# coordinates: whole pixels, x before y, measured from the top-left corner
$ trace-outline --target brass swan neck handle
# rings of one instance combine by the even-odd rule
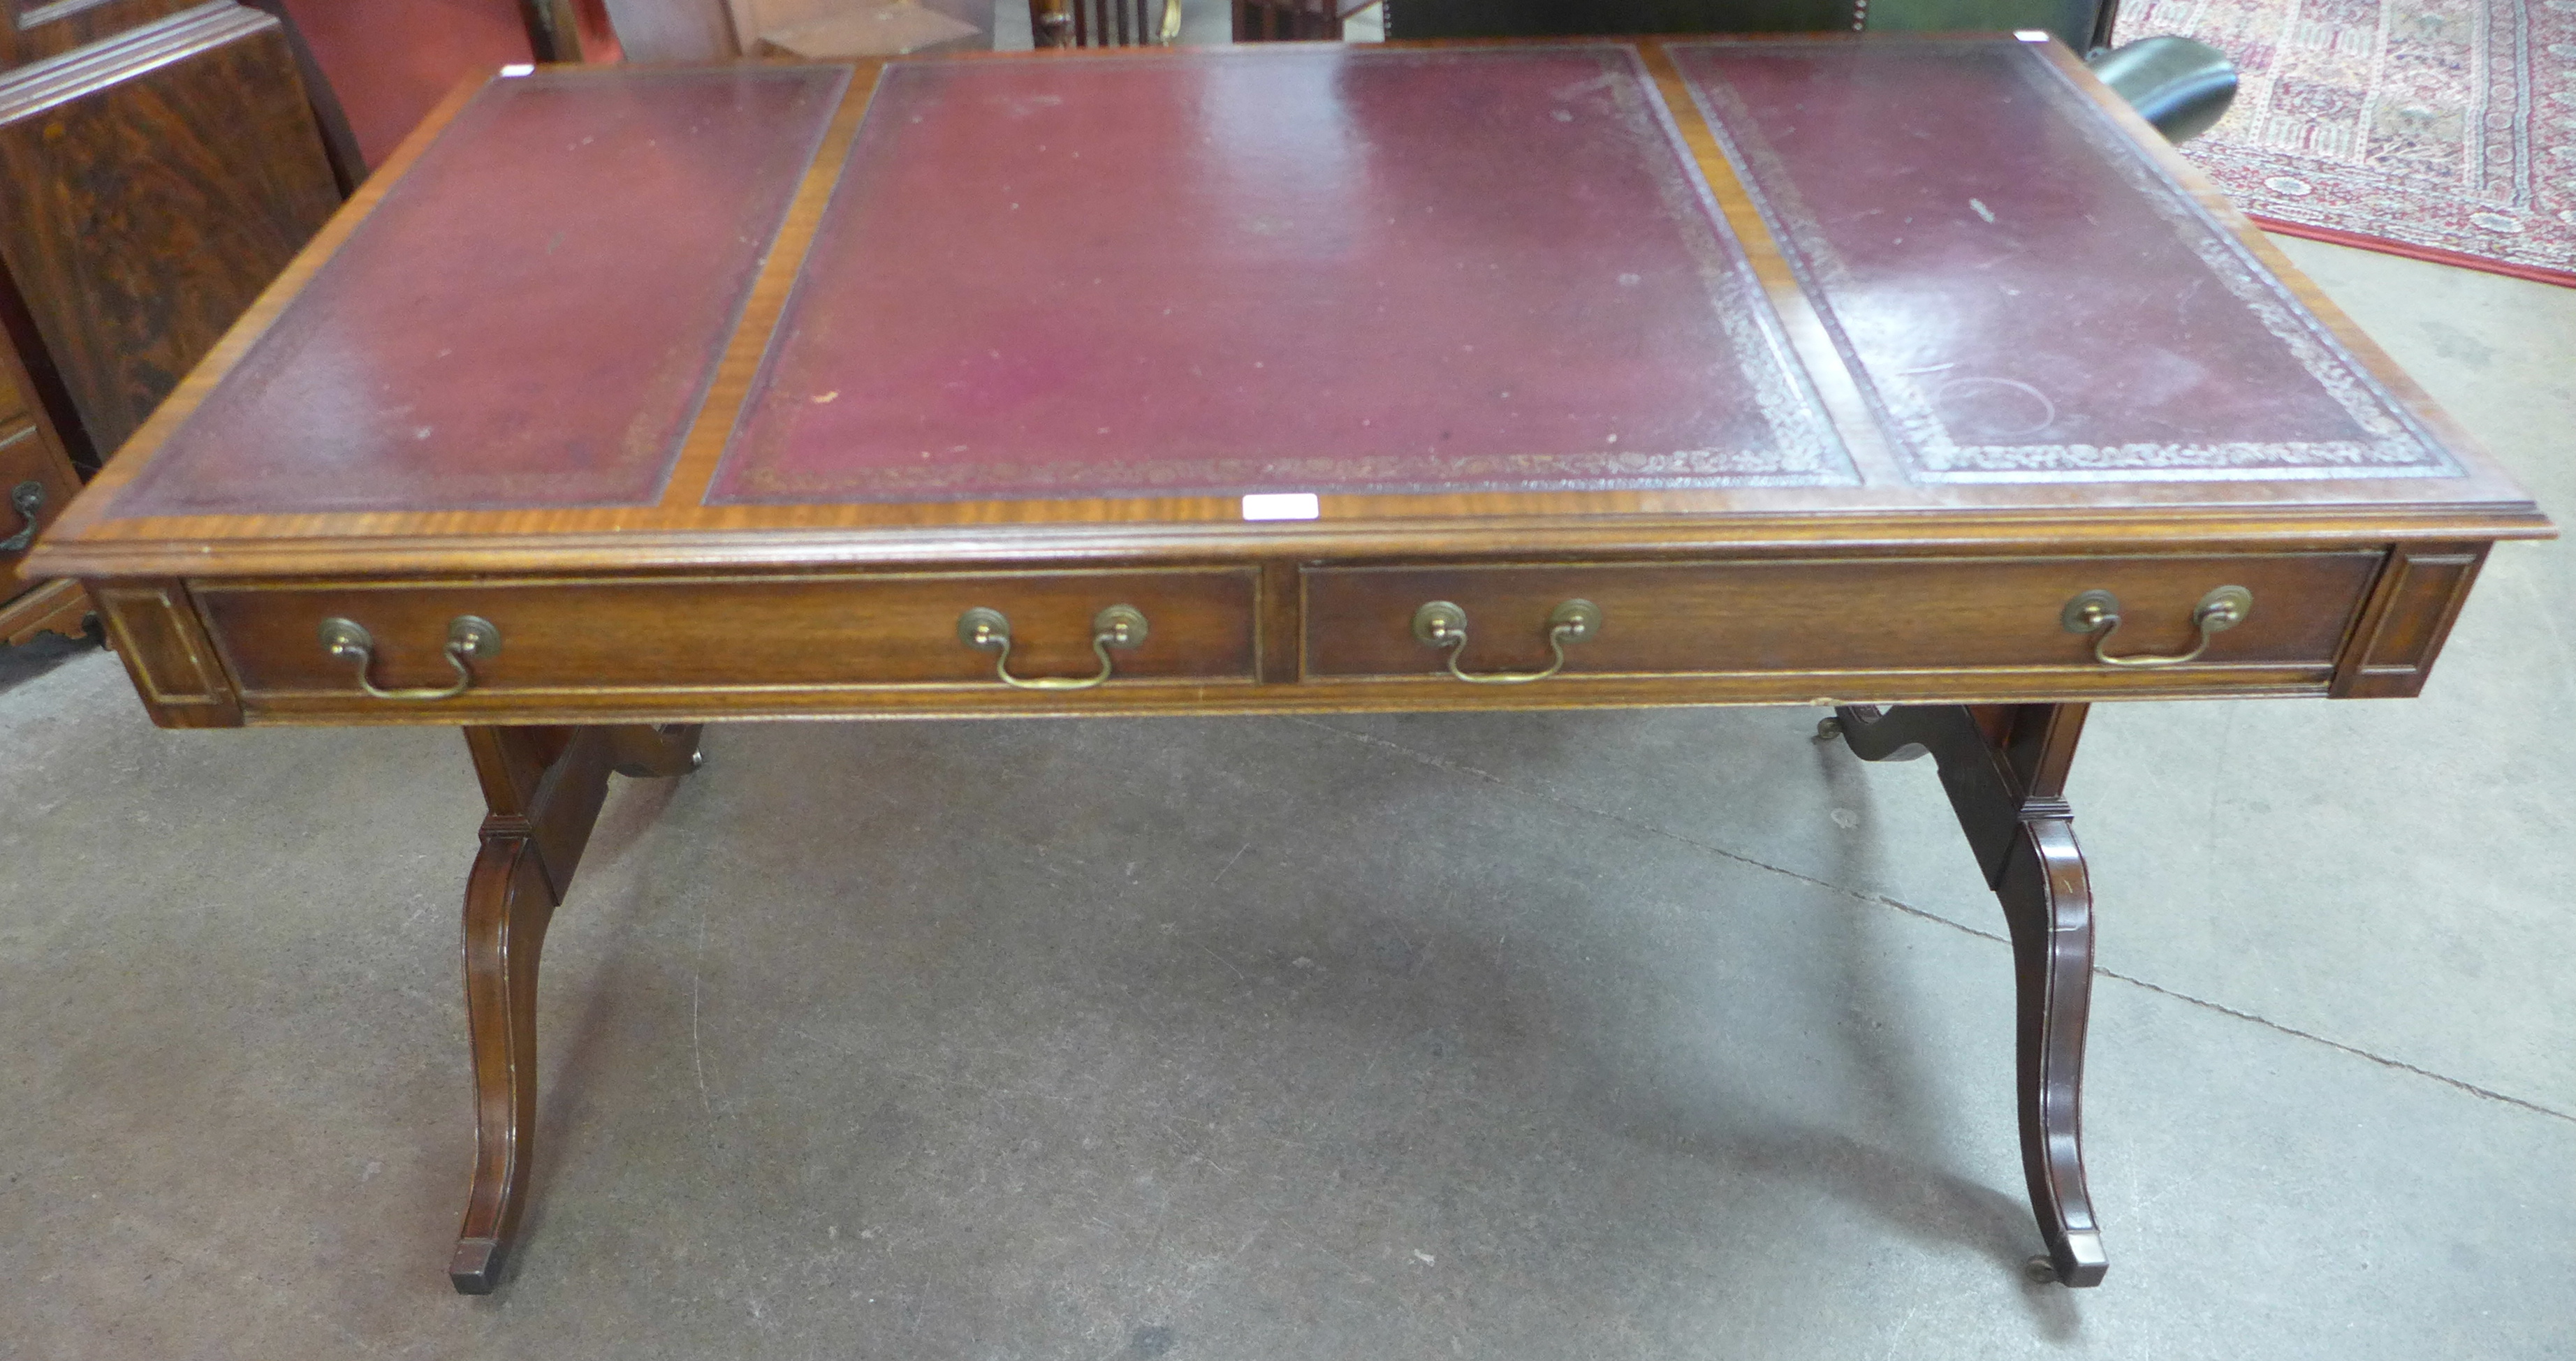
[[[1455,679],[1472,684],[1507,685],[1532,683],[1556,676],[1566,664],[1565,645],[1590,638],[1600,630],[1603,618],[1598,607],[1588,600],[1572,599],[1559,604],[1549,615],[1547,637],[1554,658],[1544,670],[1521,673],[1505,672],[1469,673],[1460,668],[1459,659],[1468,640],[1468,618],[1463,608],[1449,601],[1434,600],[1419,606],[1412,619],[1413,634],[1424,644],[1445,649],[1447,669]]]
[[[957,632],[961,641],[976,649],[997,651],[996,676],[1004,683],[1018,689],[1053,691],[1083,690],[1103,685],[1113,677],[1114,665],[1109,649],[1131,649],[1143,643],[1150,633],[1146,617],[1132,605],[1112,604],[1094,617],[1092,647],[1101,669],[1090,677],[1023,677],[1011,675],[1008,665],[1012,640],[1009,621],[1000,611],[984,607],[971,608],[959,617]]]
[[[2198,630],[2198,642],[2187,652],[2169,655],[2147,654],[2109,655],[2107,645],[2122,623],[2117,597],[2107,590],[2085,590],[2069,600],[2061,612],[2061,623],[2067,632],[2093,634],[2093,658],[2103,665],[2139,668],[2173,666],[2195,661],[2207,650],[2214,635],[2241,623],[2250,614],[2252,595],[2245,587],[2230,585],[2212,589],[2197,604],[2191,618]]]
[[[336,617],[323,620],[318,635],[329,656],[354,661],[357,684],[366,695],[386,701],[429,702],[454,698],[471,688],[476,678],[468,663],[476,659],[487,659],[499,652],[502,640],[498,629],[482,617],[467,615],[451,620],[443,651],[457,678],[448,686],[387,689],[378,687],[370,678],[374,646],[371,632],[353,620]]]

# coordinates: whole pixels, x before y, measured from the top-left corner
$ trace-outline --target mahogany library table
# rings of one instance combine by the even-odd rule
[[[2018,972],[2020,1137],[2049,1279],[2093,1285],[2106,1267],[2079,1151],[2078,1091],[2093,946],[2089,887],[2061,789],[2090,701],[2417,693],[2492,543],[2552,532],[2524,495],[2068,52],[2035,34],[1069,52],[837,65],[511,70],[458,93],[376,174],[37,546],[32,571],[84,582],[156,723],[459,724],[490,806],[465,897],[464,952],[480,1132],[453,1282],[490,1290],[529,1195],[538,945],[581,855],[609,776],[686,773],[705,719],[1131,715],[1775,704],[1834,706],[1822,732],[1871,760],[1930,753],[2009,923]]]

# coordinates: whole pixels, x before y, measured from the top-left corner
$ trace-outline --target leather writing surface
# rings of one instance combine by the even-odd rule
[[[2455,475],[2452,462],[2298,302],[2034,46],[1999,38],[1912,42],[1678,42],[1670,50],[1917,481],[2016,482]]]
[[[629,505],[655,498],[849,75],[837,67],[747,66],[687,71],[541,74],[496,80],[479,93],[167,444],[116,506],[122,516],[244,511],[423,510]]]
[[[1850,483],[1854,475],[1631,49],[1599,44],[1459,52],[1306,49],[975,63],[896,63],[885,71],[709,499],[716,503],[1412,489],[1719,486]]]

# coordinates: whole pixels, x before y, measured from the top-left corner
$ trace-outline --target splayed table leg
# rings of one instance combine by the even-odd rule
[[[678,727],[489,727],[464,730],[489,809],[465,899],[463,948],[468,1016],[477,1094],[477,1152],[467,1210],[449,1272],[461,1293],[490,1293],[498,1280],[526,1203],[536,1107],[535,1001],[540,947],[554,908],[561,902],[601,808],[610,771],[647,777],[685,774],[698,765],[697,726]]]
[[[2048,1252],[2030,1263],[2033,1278],[2087,1287],[2100,1283],[2107,1267],[2085,1180],[2080,1137],[2080,1085],[2093,956],[2093,917],[2088,873],[2074,835],[2062,788],[2088,706],[2066,705],[1839,707],[1818,736],[1841,736],[1861,758],[1876,761],[1932,756],[1971,846],[2007,917],[2017,967],[2019,1125],[2030,1198]]]

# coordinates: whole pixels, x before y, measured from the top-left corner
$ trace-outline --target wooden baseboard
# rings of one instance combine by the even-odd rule
[[[23,645],[47,630],[75,640],[86,638],[88,621],[96,610],[77,580],[50,581],[0,605],[0,644]]]

